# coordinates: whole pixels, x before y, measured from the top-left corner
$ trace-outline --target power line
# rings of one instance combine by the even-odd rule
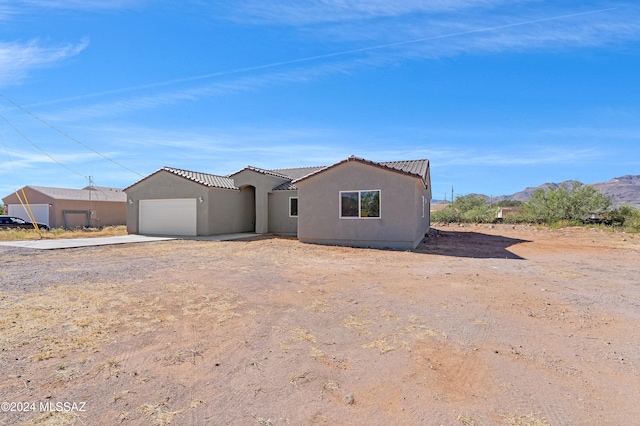
[[[0,113],[0,117],[17,133],[33,146],[53,161],[71,172],[80,176],[86,179],[86,176],[79,172],[71,168],[60,162],[37,145],[21,132],[11,123],[2,115]]]
[[[69,139],[77,144],[94,153],[118,166],[139,176],[144,178],[144,175],[112,159],[92,148],[74,138],[63,131],[59,129],[42,119],[23,107],[7,97],[4,94],[0,93],[0,96],[15,106],[35,119]],[[27,138],[23,135],[3,117],[2,118],[9,124],[19,133],[26,139]],[[33,142],[28,141],[37,148],[44,153],[41,149],[36,146]],[[48,156],[53,159],[52,157],[45,153]]]

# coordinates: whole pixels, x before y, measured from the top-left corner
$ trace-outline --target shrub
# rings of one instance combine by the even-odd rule
[[[590,186],[585,186],[578,182],[572,186],[562,185],[557,188],[540,189],[534,192],[530,200],[523,204],[527,215],[531,217],[549,224],[554,222],[561,221],[577,222],[585,220],[590,213],[604,211],[610,206],[610,201],[606,196],[596,189]]]

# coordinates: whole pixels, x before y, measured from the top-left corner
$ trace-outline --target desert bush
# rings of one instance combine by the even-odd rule
[[[501,207],[517,207],[522,206],[523,202],[522,201],[514,200],[503,200],[495,204],[496,206]]]
[[[578,222],[583,221],[591,213],[605,210],[611,205],[610,199],[596,189],[590,186],[585,186],[578,182],[572,186],[566,185],[562,185],[557,188],[540,189],[534,192],[530,200],[523,204],[527,216],[544,222],[548,224],[559,221]]]
[[[621,227],[627,231],[632,232],[640,232],[640,209],[634,208],[630,206],[621,206],[609,212],[608,218],[613,226]]]
[[[534,217],[530,215],[523,211],[524,212],[514,212],[507,215],[503,215],[501,222],[503,223],[510,224],[536,223],[536,221]]]
[[[610,212],[608,217],[614,226],[618,226],[622,227],[625,231],[632,232],[640,232],[640,209],[635,208],[628,206],[622,206],[615,209]]]
[[[448,223],[457,222],[474,223],[491,222],[495,217],[496,209],[488,209],[486,197],[475,195],[466,195],[460,196],[453,201],[451,205],[439,211],[432,213],[432,221]]]
[[[460,217],[458,211],[451,206],[447,206],[447,207],[441,210],[437,211],[431,213],[431,218],[432,222],[438,222],[447,223],[460,222]]]

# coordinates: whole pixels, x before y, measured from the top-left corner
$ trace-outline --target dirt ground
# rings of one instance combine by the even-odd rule
[[[48,251],[0,247],[0,403],[0,425],[164,425],[640,425],[640,236],[587,228],[551,230],[527,226],[442,226],[413,252],[317,246],[278,236],[233,242],[175,241]]]

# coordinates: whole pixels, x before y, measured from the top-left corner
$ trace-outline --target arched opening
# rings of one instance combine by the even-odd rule
[[[245,185],[240,187],[240,193],[242,200],[243,209],[242,214],[243,232],[256,232],[256,188],[252,185]]]

